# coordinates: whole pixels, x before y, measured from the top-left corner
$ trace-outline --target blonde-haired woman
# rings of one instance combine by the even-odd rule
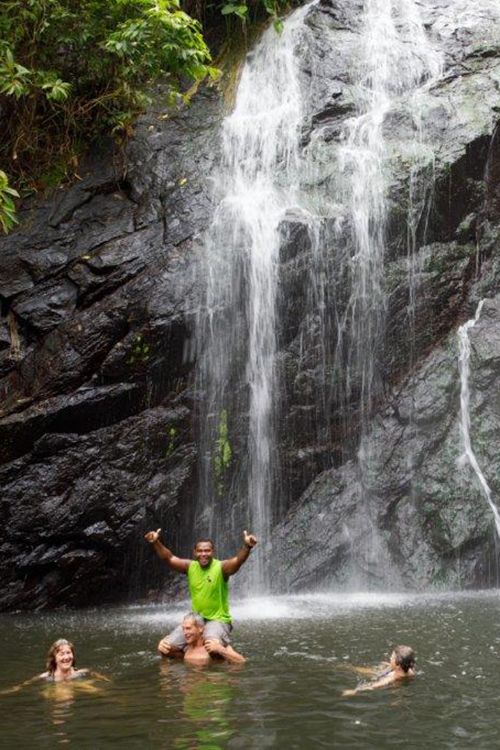
[[[0,694],[4,694],[16,692],[26,686],[39,681],[45,681],[55,683],[62,683],[81,678],[95,677],[109,681],[108,678],[96,673],[92,673],[87,669],[76,669],[75,650],[73,644],[65,639],[57,639],[50,647],[46,659],[46,663],[47,671],[32,678],[12,688],[6,690],[0,691]]]
[[[47,671],[38,676],[40,679],[44,679],[48,681],[59,682],[89,676],[89,669],[76,669],[76,663],[75,650],[73,644],[65,639],[57,639],[48,650],[46,663]]]

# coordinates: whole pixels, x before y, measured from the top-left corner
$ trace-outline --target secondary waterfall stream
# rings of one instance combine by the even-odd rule
[[[460,405],[460,429],[463,452],[458,462],[463,466],[467,461],[476,475],[483,493],[492,511],[498,536],[500,539],[500,513],[494,501],[491,489],[473,451],[471,442],[470,395],[469,383],[471,346],[469,336],[469,332],[479,320],[484,302],[482,299],[478,306],[474,317],[461,326],[458,331],[459,351],[459,365],[461,386]]]

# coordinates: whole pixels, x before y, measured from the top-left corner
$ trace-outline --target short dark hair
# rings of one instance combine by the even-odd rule
[[[415,654],[414,650],[410,647],[406,646],[397,646],[394,650],[396,664],[402,668],[406,672],[414,668],[415,662]]]
[[[195,544],[195,548],[201,543],[210,543],[212,547],[212,549],[215,549],[215,546],[213,540],[209,538],[200,538]]]

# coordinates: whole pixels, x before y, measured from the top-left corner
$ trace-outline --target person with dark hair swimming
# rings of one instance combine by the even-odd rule
[[[341,694],[345,697],[352,696],[363,691],[368,691],[389,686],[401,680],[415,676],[415,654],[412,648],[407,646],[397,646],[391,654],[388,666],[382,673],[379,673],[374,681],[369,683],[363,684],[353,690],[346,690]]]
[[[194,559],[183,559],[176,556],[159,541],[160,529],[145,534],[145,539],[154,549],[159,558],[166,562],[170,569],[187,575],[190,595],[192,600],[193,612],[202,616],[205,622],[203,638],[206,643],[212,642],[212,648],[216,648],[216,643],[231,651],[231,641],[232,619],[229,611],[228,588],[229,577],[235,574],[247,560],[252,550],[257,544],[256,536],[243,531],[243,545],[235,556],[222,561],[215,558],[215,550],[213,541],[205,538],[197,541],[193,553]],[[187,646],[182,626],[180,625],[158,643],[158,650],[162,656],[170,657],[183,656]]]

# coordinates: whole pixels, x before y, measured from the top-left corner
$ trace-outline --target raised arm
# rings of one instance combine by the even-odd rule
[[[235,556],[222,562],[222,570],[224,578],[227,580],[229,576],[234,575],[248,558],[252,549],[258,543],[256,538],[253,534],[249,534],[246,530],[243,533],[244,539],[244,543],[243,545]]]
[[[159,541],[159,537],[161,529],[157,529],[157,531],[151,531],[145,534],[144,538],[154,549],[160,559],[164,560],[172,570],[183,573],[187,573],[191,560],[183,559],[175,556],[170,549],[166,547]]]

